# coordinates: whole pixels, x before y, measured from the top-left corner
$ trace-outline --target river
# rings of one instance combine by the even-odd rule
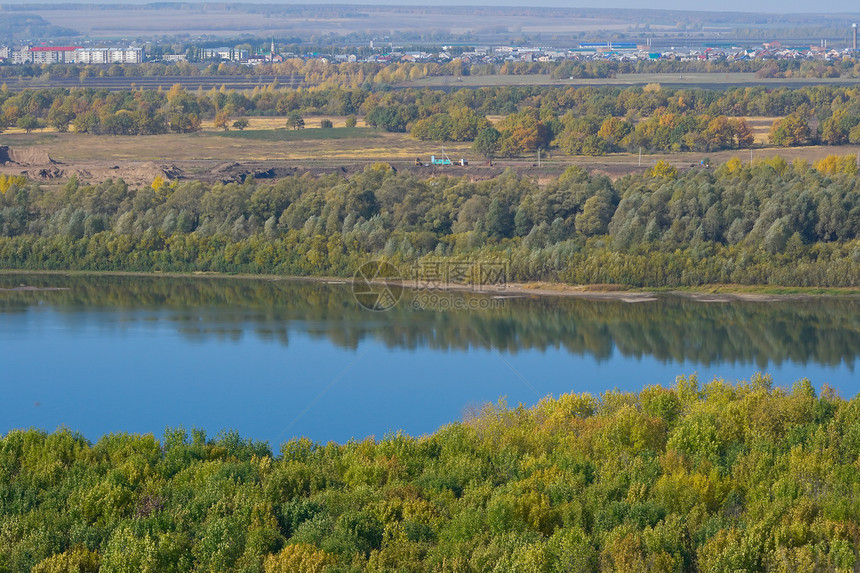
[[[68,427],[94,441],[107,432],[153,433],[160,438],[166,427],[202,428],[213,438],[220,430],[235,429],[243,436],[267,441],[274,447],[295,436],[342,442],[399,430],[418,436],[459,420],[483,404],[505,397],[508,403],[532,405],[544,396],[572,392],[600,393],[613,389],[636,391],[649,384],[671,385],[677,375],[697,374],[703,383],[719,376],[728,380],[746,379],[759,370],[773,375],[775,385],[789,388],[794,381],[807,376],[817,388],[827,383],[848,399],[860,389],[853,370],[860,350],[860,299],[848,296],[760,301],[701,302],[684,296],[660,295],[643,302],[565,297],[517,296],[498,298],[472,293],[434,293],[432,299],[407,289],[397,305],[384,312],[371,312],[357,304],[350,285],[292,280],[0,274],[0,429]]]

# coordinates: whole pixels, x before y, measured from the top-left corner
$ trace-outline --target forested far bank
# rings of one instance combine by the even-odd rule
[[[808,379],[798,381],[789,389],[775,388],[771,377],[758,374],[737,385],[718,379],[701,385],[695,376],[678,378],[672,387],[647,386],[637,393],[570,394],[545,398],[532,408],[488,405],[426,437],[414,438],[399,433],[340,444],[293,439],[276,448],[226,431],[211,439],[200,429],[168,428],[160,441],[151,435],[110,434],[93,443],[71,431],[12,430],[0,438],[0,572],[111,571],[240,571],[248,573],[428,571],[692,571],[855,570],[860,542],[860,514],[852,495],[860,485],[860,398],[843,399],[825,385],[818,394]]]
[[[571,283],[610,283],[637,286],[695,286],[714,283],[796,286],[855,286],[860,284],[860,196],[855,159],[834,157],[810,165],[800,160],[790,164],[779,157],[745,164],[736,159],[714,169],[698,168],[680,172],[663,162],[641,175],[630,175],[614,181],[576,167],[544,185],[510,171],[481,183],[447,176],[422,179],[378,163],[347,179],[338,175],[288,177],[274,183],[248,180],[243,184],[205,184],[194,180],[169,183],[158,177],[150,186],[132,188],[120,179],[90,187],[73,179],[62,188],[43,188],[18,177],[0,177],[0,265],[6,269],[159,271],[351,276],[362,262],[380,257],[392,261],[407,277],[422,259],[467,259],[504,262],[508,281],[550,280]]]

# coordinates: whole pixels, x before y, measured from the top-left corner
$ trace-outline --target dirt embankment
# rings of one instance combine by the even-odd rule
[[[30,179],[41,180],[60,179],[66,175],[64,171],[56,166],[57,162],[52,159],[44,149],[34,148],[13,149],[8,146],[0,146],[0,166],[4,167],[0,171],[7,174],[21,174],[26,176]],[[21,170],[23,166],[31,169]]]
[[[62,182],[74,177],[90,183],[99,183],[108,179],[123,179],[133,185],[148,185],[157,177],[161,177],[169,182],[184,178],[184,170],[176,165],[160,165],[150,161],[134,161],[115,163],[100,161],[92,161],[68,163],[62,163],[55,160],[43,149],[35,147],[14,148],[0,144],[0,173],[8,175],[23,175],[31,180],[45,182],[49,181]]]
[[[11,175],[23,175],[34,181],[62,183],[73,177],[90,184],[97,184],[109,179],[122,179],[132,186],[149,186],[158,176],[169,182],[180,180],[199,180],[209,183],[242,183],[249,178],[260,180],[275,180],[291,176],[335,174],[348,177],[367,168],[371,161],[343,162],[335,160],[243,160],[223,162],[211,159],[180,159],[170,163],[147,160],[109,160],[99,159],[57,162],[43,149],[36,147],[14,148],[0,145],[0,173]],[[473,181],[490,179],[498,176],[509,168],[542,184],[562,174],[570,163],[546,163],[541,166],[522,160],[504,160],[489,164],[482,162],[471,165],[433,166],[396,160],[387,162],[397,171],[410,172],[421,178],[438,176],[465,177]],[[589,163],[582,166],[588,170],[614,179],[634,171],[641,171],[645,169],[623,165]]]
[[[52,165],[56,163],[43,149],[35,148],[13,149],[7,146],[0,146],[0,164],[5,165],[32,166],[39,166]]]

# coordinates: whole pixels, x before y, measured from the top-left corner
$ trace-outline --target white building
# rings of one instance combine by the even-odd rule
[[[242,50],[234,48],[222,47],[220,48],[201,48],[200,53],[201,59],[208,60],[219,60],[240,61],[247,60],[249,56],[249,52],[246,50]]]
[[[12,54],[12,62],[20,64],[30,64],[75,63],[75,51],[81,47],[75,46],[58,47],[54,46],[38,46],[36,47],[25,47],[21,50],[17,51]]]
[[[75,62],[87,64],[134,64],[143,62],[143,48],[79,48],[75,50]]]
[[[12,52],[11,57],[12,63],[21,64],[44,64],[67,63],[102,64],[125,63],[131,64],[143,62],[143,48],[85,48],[78,46],[38,46],[36,47],[25,47],[19,51]]]

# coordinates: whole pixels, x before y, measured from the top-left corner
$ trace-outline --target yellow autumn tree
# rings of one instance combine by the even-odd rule
[[[322,573],[330,566],[336,563],[334,557],[312,545],[300,543],[301,544],[288,545],[277,554],[268,556],[264,563],[264,573]]]
[[[675,179],[678,175],[678,170],[665,160],[660,160],[651,168],[647,171],[647,175],[651,177],[658,177],[666,179]]]
[[[820,173],[830,175],[842,173],[851,175],[855,175],[859,172],[855,156],[842,156],[830,155],[818,161],[813,164],[814,168]]]

